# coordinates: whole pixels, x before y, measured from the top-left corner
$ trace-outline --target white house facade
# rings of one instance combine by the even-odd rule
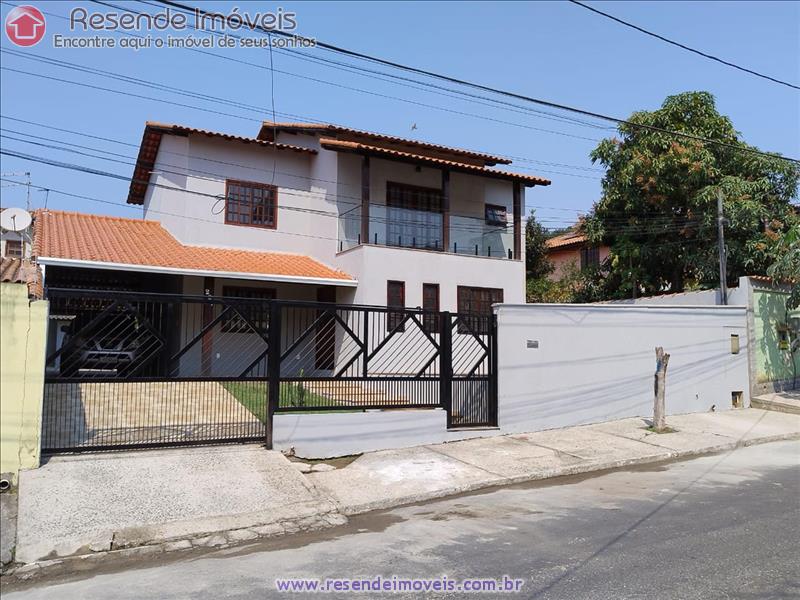
[[[147,123],[128,203],[142,205],[144,219],[158,222],[183,245],[301,254],[349,275],[357,284],[336,285],[320,294],[298,288],[287,291],[291,298],[380,305],[402,302],[404,306],[456,311],[477,302],[513,302],[524,302],[525,276],[521,218],[526,186],[550,184],[548,180],[490,168],[505,158],[326,125],[264,123],[257,138],[244,138],[170,125]],[[187,278],[185,292],[198,285]]]

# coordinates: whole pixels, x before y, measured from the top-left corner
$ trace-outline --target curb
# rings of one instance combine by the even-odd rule
[[[127,558],[145,556],[202,548],[215,548],[220,549],[258,540],[281,537],[297,533],[326,529],[346,524],[349,519],[333,508],[329,511],[299,518],[285,519],[265,524],[214,532],[206,532],[195,535],[161,540],[156,542],[143,543],[116,533],[113,540],[106,548],[88,548],[89,552],[80,553],[55,559],[36,561],[7,568],[2,574],[3,578],[11,577],[21,580],[28,580],[34,577],[84,569],[91,564],[113,558]]]
[[[750,446],[780,441],[800,440],[800,432],[778,434],[747,440],[737,440],[691,450],[674,450],[653,444],[654,450],[659,447],[665,451],[655,454],[634,458],[580,463],[539,472],[535,474],[510,477],[498,475],[494,478],[468,485],[437,490],[398,498],[394,498],[357,505],[345,506],[334,500],[341,514],[352,516],[363,514],[377,510],[383,510],[420,503],[484,489],[497,488],[526,483],[582,474],[623,469],[628,467],[672,461],[699,456],[719,454]]]
[[[2,573],[3,578],[11,577],[22,580],[76,570],[82,570],[105,559],[138,557],[203,548],[226,548],[257,540],[287,536],[295,533],[322,530],[346,524],[350,516],[420,503],[484,489],[495,488],[574,475],[623,469],[630,466],[658,463],[705,455],[721,454],[745,447],[781,441],[800,440],[800,431],[761,437],[747,440],[737,440],[703,448],[688,450],[672,450],[662,447],[666,452],[630,459],[589,462],[511,478],[501,476],[474,484],[438,490],[418,495],[390,499],[357,506],[344,507],[331,498],[332,508],[328,511],[298,518],[285,519],[265,524],[162,540],[150,543],[142,543],[134,536],[130,538],[118,534],[109,547],[56,559],[37,561],[8,568]]]

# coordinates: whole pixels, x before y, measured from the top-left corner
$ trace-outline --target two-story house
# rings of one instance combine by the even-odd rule
[[[100,299],[101,290],[233,298],[257,311],[267,310],[256,299],[269,299],[414,308],[487,316],[494,302],[524,303],[525,269],[521,219],[525,187],[550,184],[547,180],[492,167],[510,162],[502,157],[328,125],[266,122],[256,137],[243,137],[179,126],[147,122],[126,201],[142,209],[141,220],[44,210],[35,215],[34,255],[44,268],[47,288],[81,288],[81,293],[51,298],[50,374],[70,375],[76,366],[103,374],[124,372],[128,365],[142,365],[138,372],[173,373],[182,376],[250,376],[265,372],[267,318],[262,313],[234,319],[218,304],[213,307],[189,300],[171,312],[119,303],[115,320],[102,314],[109,301]],[[353,364],[354,336],[364,328],[355,314],[319,321],[311,308],[291,327],[317,329],[311,346],[288,356],[282,367],[299,375],[335,371]],[[389,362],[371,361],[372,372],[413,373],[426,369],[433,359],[421,350],[438,332],[430,312],[420,327],[403,327],[398,313],[387,312],[383,335],[400,328],[380,349],[396,357]],[[157,368],[151,355],[157,352],[167,361]],[[153,331],[144,334],[144,320]],[[475,324],[474,334],[486,333]]]
[[[147,122],[126,202],[141,206],[143,220],[43,211],[36,216],[36,254],[46,270],[46,283],[51,286],[75,286],[254,296],[378,305],[398,305],[467,312],[486,311],[493,302],[524,302],[524,247],[521,222],[525,187],[550,184],[549,180],[495,168],[511,161],[497,156],[331,125],[264,122],[257,136],[250,138],[168,124]]]

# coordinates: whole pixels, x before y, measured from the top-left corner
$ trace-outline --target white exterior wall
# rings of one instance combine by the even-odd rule
[[[457,286],[466,286],[504,289],[504,303],[523,303],[525,299],[525,270],[524,261],[458,255],[426,250],[403,249],[381,246],[367,245],[357,247],[337,255],[337,266],[357,278],[360,283],[350,301],[361,304],[386,305],[388,280],[405,281],[405,299],[407,307],[422,307],[422,283],[438,283],[440,287],[440,309],[456,312],[457,308]]]
[[[280,134],[280,142],[317,149],[320,153],[314,156],[287,151],[274,151],[255,145],[197,135],[183,136],[163,135],[152,178],[155,184],[187,190],[196,194],[149,185],[144,202],[144,217],[159,221],[183,244],[303,254],[348,273],[360,281],[357,290],[339,288],[337,301],[385,305],[387,279],[406,281],[406,306],[421,306],[422,283],[440,283],[441,309],[456,311],[456,285],[503,288],[505,302],[524,302],[524,257],[514,260],[386,247],[359,247],[339,253],[339,241],[344,235],[342,214],[349,211],[347,226],[360,231],[361,157],[321,149],[315,136]],[[495,252],[513,247],[513,234],[494,232],[492,226],[484,226],[488,234],[464,230],[464,224],[479,228],[483,222],[485,203],[504,205],[511,220],[514,188],[511,182],[451,172],[451,239],[465,249],[481,240]],[[277,230],[224,224],[224,199],[226,178],[278,185]],[[387,181],[440,188],[442,170],[423,166],[418,173],[413,165],[374,158],[370,160],[371,182],[371,207],[375,217],[385,210]],[[385,225],[378,238],[385,240]],[[305,209],[329,214],[311,214]]]
[[[666,382],[666,410],[670,414],[732,409],[731,392],[742,391],[745,406],[749,404],[747,327],[745,306],[718,307],[530,304],[523,306],[498,306],[499,419],[502,431],[532,431],[635,416],[652,416],[655,346],[661,346],[671,355]],[[740,352],[731,354],[731,334],[739,335]],[[538,343],[538,348],[527,348],[529,340]]]
[[[336,250],[337,226],[336,204],[328,191],[331,183],[314,181],[312,177],[330,177],[332,166],[328,162],[336,158],[327,154],[315,156],[288,151],[272,151],[264,147],[202,136],[183,137],[164,134],[152,177],[152,183],[189,190],[192,194],[151,185],[145,197],[144,218],[160,221],[182,244],[304,254],[330,265]],[[226,178],[277,185],[278,189],[277,229],[225,225],[224,202]],[[330,213],[325,215],[302,212],[307,209]],[[316,161],[312,170],[311,161]],[[273,181],[273,159],[275,172]]]

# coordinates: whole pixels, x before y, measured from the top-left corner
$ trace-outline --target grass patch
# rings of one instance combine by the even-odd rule
[[[657,430],[654,426],[650,426],[645,429],[650,432],[660,434],[673,433],[677,431],[673,428],[669,427],[668,426],[661,430]]]
[[[309,407],[320,406],[320,410],[302,410],[306,413],[363,412],[363,409],[355,408],[351,410],[327,410],[323,407],[329,406],[335,401],[307,390],[301,382],[295,383],[286,382],[280,384],[279,408]],[[220,384],[232,395],[249,411],[262,422],[266,421],[268,388],[266,381],[225,381]]]

